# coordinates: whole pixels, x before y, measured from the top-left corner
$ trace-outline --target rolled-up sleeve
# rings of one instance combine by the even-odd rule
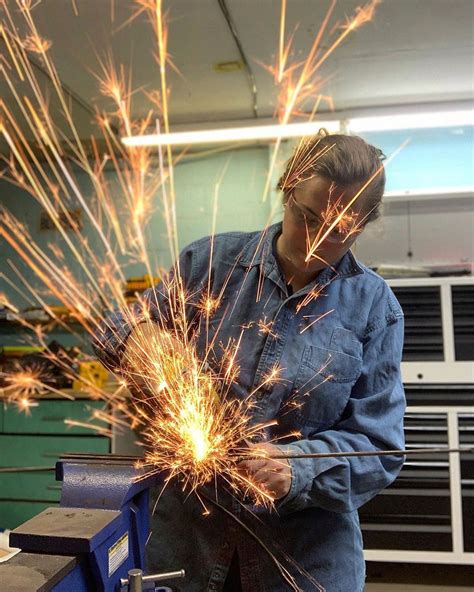
[[[404,448],[403,418],[406,404],[400,369],[403,340],[403,316],[401,312],[373,328],[365,337],[362,372],[353,388],[347,405],[337,425],[332,428],[305,439],[280,447],[287,453],[372,452]],[[301,459],[291,459],[292,483],[289,493],[277,506],[283,512],[295,511],[311,506],[317,506],[334,512],[349,512],[357,509],[394,481],[401,469],[404,459],[402,455],[372,456]]]
[[[178,262],[169,273],[166,279],[155,286],[145,291],[139,301],[121,310],[111,312],[100,325],[92,339],[92,347],[97,357],[110,371],[117,372],[120,368],[121,358],[128,338],[134,327],[143,322],[149,320],[155,322],[164,328],[171,329],[173,324],[174,317],[173,312],[182,305],[183,297],[192,280],[193,250],[189,246],[181,254]]]

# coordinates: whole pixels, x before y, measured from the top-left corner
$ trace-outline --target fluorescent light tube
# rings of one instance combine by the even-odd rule
[[[474,125],[474,110],[467,110],[413,113],[407,114],[381,115],[369,117],[358,117],[349,119],[347,126],[350,131],[355,133],[360,132],[381,131],[411,129],[432,128],[438,128]]]
[[[197,130],[123,137],[121,141],[128,147],[149,146],[204,144],[261,140],[272,140],[296,137],[310,136],[316,134],[323,127],[333,134],[341,131],[341,120],[336,120],[293,123],[284,125],[273,124]],[[364,132],[430,128],[443,128],[474,125],[474,110],[470,109],[465,110],[410,113],[406,114],[378,115],[367,117],[354,117],[346,121],[348,131],[354,133]]]
[[[225,142],[234,142],[254,140],[270,140],[280,138],[286,138],[308,136],[316,134],[322,127],[331,132],[337,132],[340,128],[340,123],[337,119],[333,121],[318,121],[288,124],[261,125],[242,127],[188,131],[134,136],[126,136],[121,139],[122,143],[128,147],[147,146],[178,145],[203,144]]]

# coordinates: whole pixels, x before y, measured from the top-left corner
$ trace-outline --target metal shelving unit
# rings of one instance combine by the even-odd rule
[[[403,307],[406,321],[406,330],[402,369],[408,405],[405,420],[406,448],[455,447],[474,444],[474,277],[442,278],[393,280],[389,282]],[[363,507],[360,512],[366,550],[366,560],[392,562],[434,563],[474,565],[474,453],[423,455],[406,461],[398,480]]]

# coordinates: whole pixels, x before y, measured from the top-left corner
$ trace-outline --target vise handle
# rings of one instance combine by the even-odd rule
[[[128,587],[128,592],[142,592],[143,588],[142,583],[154,583],[174,579],[180,579],[185,577],[185,570],[180,570],[172,572],[168,572],[157,574],[144,575],[141,569],[133,569],[128,572],[128,578],[121,578],[120,583],[121,587]]]

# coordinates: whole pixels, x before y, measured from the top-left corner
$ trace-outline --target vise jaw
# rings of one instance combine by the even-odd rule
[[[48,508],[10,533],[10,545],[21,548],[22,552],[0,567],[0,577],[4,583],[7,576],[9,592],[23,592],[27,589],[36,592],[119,592],[130,571],[145,569],[145,547],[149,532],[149,489],[162,479],[158,476],[145,476],[141,470],[136,468],[136,459],[111,455],[101,457],[73,455],[56,463],[56,477],[63,482],[60,507]],[[170,572],[168,576],[183,577],[183,572]],[[25,577],[29,578],[29,585],[25,588]],[[143,576],[144,583],[151,576]]]

